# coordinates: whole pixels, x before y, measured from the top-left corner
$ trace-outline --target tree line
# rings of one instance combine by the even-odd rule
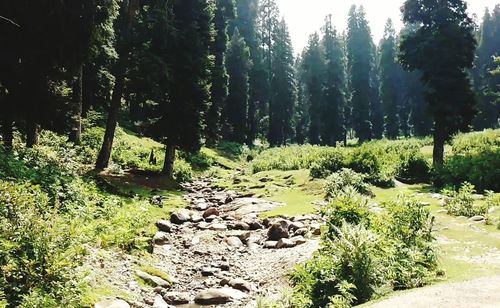
[[[479,28],[467,14],[464,0],[454,0],[432,3],[408,0],[402,9],[405,28],[397,34],[390,19],[387,23],[383,39],[377,45],[373,41],[364,8],[355,6],[350,9],[347,32],[340,33],[332,26],[332,15],[327,16],[320,32],[310,35],[307,47],[295,57],[287,25],[274,0],[138,0],[42,1],[10,0],[0,2],[0,92],[2,140],[6,148],[11,148],[15,129],[22,132],[28,147],[37,145],[40,128],[68,133],[69,140],[78,145],[81,141],[82,121],[92,109],[107,114],[105,135],[95,166],[100,171],[109,165],[117,122],[124,121],[137,132],[154,138],[166,144],[164,173],[171,176],[176,151],[197,152],[203,144],[214,146],[224,140],[253,146],[257,139],[266,140],[272,147],[293,143],[308,143],[334,146],[355,137],[364,142],[373,139],[433,135],[436,145],[434,162],[441,162],[444,143],[454,132],[471,128],[480,129],[498,126],[499,111],[498,94],[499,75],[490,74],[496,67],[493,57],[499,53],[500,4],[485,14]]]

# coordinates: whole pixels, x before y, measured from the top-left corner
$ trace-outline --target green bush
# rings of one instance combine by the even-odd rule
[[[487,202],[476,202],[475,197],[476,191],[474,185],[467,182],[464,182],[458,191],[450,190],[443,190],[443,194],[447,196],[446,201],[446,208],[449,214],[456,216],[462,216],[471,217],[479,215],[483,216],[487,214],[489,209],[490,204]]]
[[[44,294],[45,304],[38,304],[32,307],[43,307],[66,306],[77,302],[79,294],[71,273],[72,269],[76,266],[72,246],[73,242],[72,233],[67,224],[62,224],[56,220],[61,218],[52,210],[48,210],[49,198],[36,186],[16,184],[0,181],[0,290],[6,297],[6,301],[12,306],[31,307],[27,302],[37,302],[37,294]]]
[[[221,142],[217,147],[217,149],[225,154],[235,158],[240,156],[243,154],[245,147],[241,144],[234,142],[230,142],[224,141],[226,142]]]
[[[181,153],[180,157],[181,157],[187,162],[195,169],[200,170],[205,170],[210,168],[214,164],[215,160],[215,158],[211,156],[202,150],[203,151],[201,151],[197,153],[191,153],[187,154]]]
[[[370,195],[371,193],[369,185],[365,183],[366,175],[357,173],[350,169],[342,168],[339,172],[335,172],[327,178],[325,185],[325,190],[326,198],[329,199],[335,198],[337,195],[343,193],[348,188],[352,188],[358,192],[365,195]]]
[[[176,181],[180,183],[190,182],[192,180],[193,174],[192,166],[185,161],[181,159],[178,159],[175,161],[173,175]]]
[[[326,234],[328,238],[333,238],[337,229],[342,226],[343,223],[356,224],[361,224],[366,226],[370,226],[370,212],[368,204],[369,200],[364,196],[360,195],[359,192],[352,187],[348,187],[336,194],[332,201],[326,206],[321,209],[321,213],[326,219],[327,230]]]
[[[405,151],[401,153],[399,157],[399,161],[396,172],[396,177],[401,181],[407,183],[426,183],[430,181],[431,168],[429,163],[425,157],[420,151],[419,149],[414,149],[416,150]]]
[[[480,132],[473,132],[471,133],[459,134],[453,138],[452,143],[452,150],[454,155],[464,155],[481,153],[493,148],[497,148],[500,147],[500,129],[494,130],[490,129]]]
[[[334,172],[338,171],[345,166],[345,151],[337,150],[339,151],[333,151],[326,153],[319,159],[315,162],[311,164],[310,171],[310,176],[313,178],[325,178]]]
[[[378,216],[369,213],[364,199],[347,197],[343,199],[337,199],[339,203],[333,203],[323,212],[327,221],[328,231],[322,239],[322,248],[307,262],[298,266],[291,276],[294,287],[294,301],[296,307],[347,307],[368,301],[390,290],[410,288],[425,285],[437,270],[437,258],[434,245],[433,220],[428,210],[415,201],[400,198],[395,202],[386,204],[387,211]]]

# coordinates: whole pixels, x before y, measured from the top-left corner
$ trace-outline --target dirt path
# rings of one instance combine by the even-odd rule
[[[404,294],[370,305],[363,307],[378,308],[404,307],[419,308],[447,308],[451,307],[456,308],[479,308],[500,307],[500,276],[481,278],[463,282],[436,285],[410,291]]]
[[[236,192],[212,189],[209,179],[195,182],[184,187],[189,192],[185,197],[189,205],[188,209],[178,211],[173,213],[170,221],[162,221],[157,224],[159,230],[154,239],[153,253],[159,261],[154,266],[164,269],[175,283],[171,286],[160,286],[145,294],[145,307],[167,307],[167,303],[176,307],[195,307],[199,304],[233,307],[255,307],[257,298],[277,298],[288,284],[286,276],[295,265],[310,258],[319,245],[320,219],[317,215],[310,215],[288,219],[259,219],[259,213],[273,209],[282,205],[272,202],[247,196],[239,196]],[[138,273],[149,280],[148,274]]]

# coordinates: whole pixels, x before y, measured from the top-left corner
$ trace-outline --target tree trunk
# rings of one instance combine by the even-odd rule
[[[434,142],[433,155],[433,166],[436,170],[441,168],[444,162],[444,153],[445,139],[446,141],[445,134],[445,130],[443,126],[442,121],[441,119],[436,119],[434,132],[433,135]]]
[[[3,123],[2,128],[2,132],[3,144],[6,149],[11,149],[13,146],[13,121],[9,120],[4,120]]]
[[[31,148],[33,148],[33,146],[37,145],[39,141],[39,131],[40,127],[37,123],[32,120],[28,120],[27,124],[26,133],[26,147]]]
[[[78,74],[77,78],[74,83],[73,88],[73,96],[74,102],[72,118],[72,130],[69,137],[70,141],[80,146],[81,140],[81,136],[82,128],[81,121],[82,117],[83,99],[83,95],[82,91],[83,87],[83,63],[78,70]]]
[[[115,83],[110,106],[103,143],[96,162],[96,170],[103,170],[108,167],[112,149],[117,122],[124,90],[126,69],[128,62],[130,47],[129,39],[132,26],[133,19],[138,6],[139,0],[130,0],[126,9],[122,40],[118,50],[119,59],[115,76]]]
[[[172,179],[173,179],[173,174],[175,158],[176,149],[176,145],[170,142],[167,142],[164,165],[162,172],[162,174],[167,176]]]
[[[82,118],[86,118],[88,113],[90,110],[92,104],[92,100],[93,94],[96,90],[93,88],[93,84],[90,80],[90,74],[91,74],[90,70],[87,65],[83,65],[82,78]]]

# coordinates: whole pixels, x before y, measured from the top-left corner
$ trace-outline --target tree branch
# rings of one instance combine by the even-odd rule
[[[19,27],[20,28],[21,26],[12,20],[0,15],[0,19],[8,22],[15,26]]]

